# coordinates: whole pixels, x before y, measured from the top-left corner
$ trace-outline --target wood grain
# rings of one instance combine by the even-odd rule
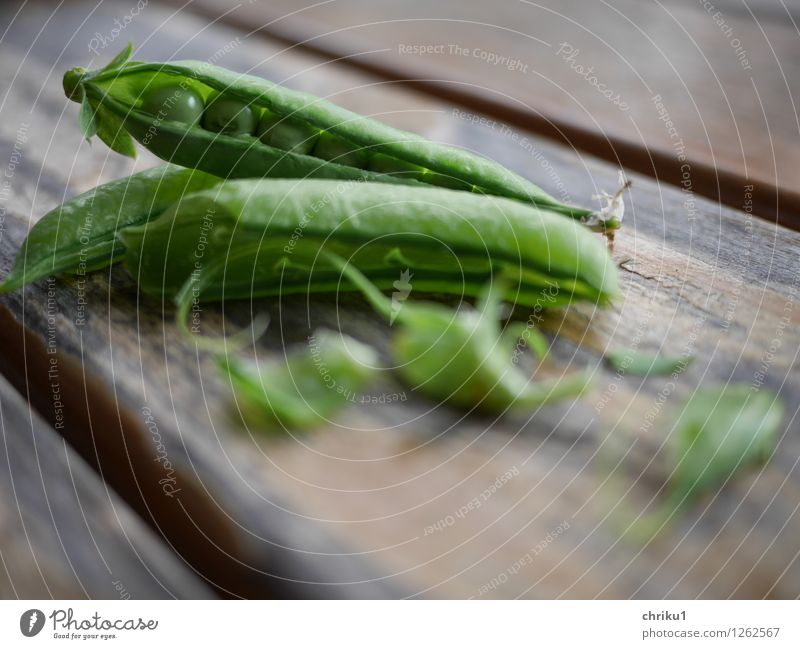
[[[798,597],[800,589],[797,459],[800,455],[797,297],[800,236],[786,229],[634,174],[625,226],[615,240],[614,257],[621,267],[624,297],[604,312],[580,305],[548,313],[544,326],[553,340],[552,359],[541,371],[592,368],[595,388],[583,400],[543,409],[527,417],[492,419],[443,408],[409,392],[389,375],[371,388],[366,400],[399,393],[406,399],[388,404],[356,403],[329,425],[311,434],[264,437],[241,428],[232,412],[232,396],[207,357],[185,343],[172,324],[173,309],[138,295],[124,268],[91,276],[82,294],[74,279],[41,282],[2,300],[10,315],[2,329],[13,342],[3,347],[6,366],[48,420],[56,419],[45,382],[49,319],[56,319],[58,367],[73,381],[64,434],[128,502],[221,592],[240,596],[605,597]],[[458,108],[260,38],[256,38],[151,6],[127,31],[142,46],[141,58],[206,57],[238,37],[239,45],[223,60],[226,67],[260,74],[443,141],[457,143],[505,163],[557,195],[579,202],[615,185],[617,168],[496,122],[478,123]],[[77,2],[58,23],[73,38],[64,50],[63,33],[35,34],[50,10],[29,8],[9,34],[0,77],[13,91],[5,96],[4,116],[31,115],[27,142],[8,203],[0,257],[6,269],[28,226],[28,221],[70,194],[130,170],[117,156],[80,142],[74,105],[64,106],[56,71],[88,62],[84,46],[95,29],[124,6],[108,2],[83,28]],[[663,447],[682,399],[699,385],[754,381],[763,374],[764,387],[780,392],[787,407],[786,427],[774,456],[765,467],[741,472],[729,485],[704,499],[645,548],[621,532],[658,497],[666,475]],[[346,297],[260,301],[253,308],[271,313],[273,325],[256,350],[261,358],[279,357],[285,344],[301,343],[316,326],[338,327],[386,352],[390,332],[359,299]],[[603,350],[622,347],[694,356],[694,363],[670,388],[668,379],[617,377],[600,362]],[[249,322],[251,304],[205,309],[202,326],[210,332]],[[180,490],[172,499],[163,492],[164,466],[154,460],[164,444]],[[0,139],[14,142],[20,117],[3,119]],[[86,325],[74,326],[80,296],[86,299]],[[145,411],[155,418],[158,437],[153,436]],[[739,203],[750,201],[742,184]]]
[[[208,598],[213,594],[186,566],[175,557],[114,492],[110,490],[56,432],[42,421],[4,379],[0,378],[0,426],[3,444],[0,448],[0,597],[28,599],[70,598],[117,599]]]
[[[800,194],[797,190],[800,135],[798,103],[797,29],[784,5],[752,9],[740,2],[716,3],[710,12],[700,3],[621,0],[588,3],[577,0],[541,2],[510,0],[488,3],[427,2],[416,0],[401,3],[369,0],[291,1],[194,0],[174,3],[249,32],[260,31],[293,48],[298,47],[497,118],[671,184],[691,183],[694,192],[738,208],[741,184],[755,183],[753,211],[763,217],[800,230]]]

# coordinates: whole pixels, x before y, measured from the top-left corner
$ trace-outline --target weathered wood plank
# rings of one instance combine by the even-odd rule
[[[428,2],[421,0],[400,3],[351,0],[332,2],[194,0],[188,7],[248,31],[255,30],[394,81],[405,81],[438,97],[457,102],[648,175],[676,185],[689,181],[696,192],[737,208],[740,188],[745,179],[756,185],[753,205],[757,214],[800,229],[800,199],[796,179],[800,159],[796,52],[799,38],[786,7],[774,5],[767,15],[740,2],[715,3],[708,12],[701,3],[624,0],[591,4],[578,0],[542,2],[511,0],[488,3]],[[690,171],[687,179],[679,154],[685,155]]]
[[[596,366],[595,390],[577,403],[544,409],[531,417],[493,421],[438,407],[408,392],[406,401],[384,406],[357,403],[332,425],[309,435],[267,439],[243,433],[229,417],[230,396],[209,362],[184,344],[160,304],[138,296],[124,270],[93,276],[85,290],[87,324],[73,327],[79,294],[75,281],[58,280],[49,307],[47,281],[3,300],[9,311],[31,331],[15,367],[26,367],[31,384],[45,373],[31,347],[47,341],[49,308],[63,325],[56,334],[60,363],[81,369],[68,415],[73,443],[90,453],[113,485],[172,540],[183,556],[230,592],[249,595],[272,588],[298,595],[376,594],[351,583],[373,578],[402,592],[437,597],[728,597],[794,597],[800,593],[796,460],[800,454],[796,417],[800,394],[797,360],[798,236],[787,230],[636,176],[624,230],[617,236],[615,257],[622,267],[625,298],[606,312],[579,307],[549,313],[546,326],[557,335],[550,368]],[[781,392],[789,411],[779,449],[765,469],[743,473],[721,492],[706,499],[645,549],[620,539],[619,511],[636,511],[656,495],[665,473],[659,447],[669,433],[675,407],[697,384],[754,380],[765,368],[764,385]],[[280,48],[270,41],[243,39],[223,63],[331,97],[344,105],[439,139],[466,145],[519,170],[555,194],[580,201],[616,182],[616,169],[493,123],[478,124],[453,107],[371,79]],[[47,79],[47,69],[84,64],[78,44],[61,55],[60,41],[53,34],[24,65],[42,83],[15,87],[2,111],[25,115],[40,89],[23,165],[14,184],[0,256],[6,268],[27,227],[24,219],[57,203],[60,186],[76,190],[121,172],[120,161],[102,149],[80,146],[73,105],[55,121],[47,111],[59,105],[58,77]],[[267,356],[321,324],[342,329],[385,350],[388,332],[358,299],[315,299],[309,313],[303,299],[258,302],[274,321],[258,352]],[[695,361],[660,403],[666,380],[618,378],[598,363],[603,349],[622,346],[695,355]],[[129,30],[132,37],[154,30],[142,57],[160,56],[202,27],[185,16],[178,25],[154,5]],[[182,490],[173,500],[163,495],[153,466],[157,448],[142,408],[153,413]],[[217,27],[205,30],[202,42],[189,42],[180,57],[215,51],[237,35]],[[248,322],[249,306],[228,305],[223,312],[234,323]],[[609,469],[634,440],[619,479],[608,482]],[[222,310],[211,307],[204,312],[203,326],[218,327]],[[404,391],[389,377],[368,396]],[[0,137],[13,141],[18,122],[6,119]],[[104,428],[103,436],[81,436],[90,423]],[[357,569],[341,552],[361,559],[374,570]],[[5,60],[19,60],[19,48],[8,48]],[[90,412],[81,412],[85,394],[91,394]],[[284,579],[340,584],[323,587]],[[40,125],[56,122],[54,138]],[[76,32],[80,47],[92,32]],[[55,416],[45,398],[38,407]],[[16,38],[31,40],[20,25]],[[782,353],[769,352],[776,338]]]
[[[66,438],[178,553],[221,593],[249,597],[283,596],[375,597],[397,595],[399,591],[379,584],[369,562],[350,555],[282,500],[263,479],[263,466],[254,466],[245,448],[228,449],[229,441],[220,442],[214,422],[201,418],[198,427],[173,413],[169,400],[176,397],[200,415],[202,377],[190,370],[176,378],[163,353],[171,349],[183,363],[188,351],[175,330],[160,335],[161,315],[143,327],[157,327],[139,339],[130,333],[140,314],[128,279],[114,284],[126,305],[122,311],[108,307],[109,283],[101,274],[87,279],[86,289],[52,282],[39,297],[21,293],[6,303],[12,309],[4,314],[6,371],[50,422],[59,423]],[[73,130],[73,114],[60,121],[52,109],[64,110],[59,74],[48,77],[47,69],[62,49],[44,33],[41,46],[23,64],[24,78],[47,79],[45,84],[11,83],[15,68],[5,70],[14,92],[7,95],[3,111],[23,119],[10,122],[1,137],[10,143],[21,141],[8,197],[3,259],[9,262],[27,230],[26,215],[40,213],[32,204],[50,207],[59,201],[65,185],[83,190],[129,166],[116,155],[81,142]],[[143,42],[154,26],[169,30],[168,44],[197,31],[196,23],[162,24],[163,11],[157,17],[130,24],[130,35]],[[16,42],[32,41],[49,8],[35,5],[14,24]],[[47,378],[54,358],[64,387],[63,409],[54,407]],[[79,26],[83,17],[69,8],[53,31]],[[203,47],[220,47],[236,38],[221,31],[204,41]],[[5,43],[4,55],[21,64],[23,51]],[[87,302],[85,326],[75,325],[81,307],[76,289]],[[113,17],[117,9],[104,5],[97,20]],[[83,47],[73,44],[75,60],[83,56]],[[184,437],[189,430],[193,439],[188,445]],[[46,126],[58,122],[55,134]],[[145,156],[142,165],[155,162]],[[116,384],[123,376],[124,388]]]
[[[29,599],[104,598],[115,599],[205,598],[213,596],[212,591],[181,562],[174,555],[64,441],[56,432],[42,421],[4,379],[0,378],[0,429],[3,435],[0,450],[0,597]]]

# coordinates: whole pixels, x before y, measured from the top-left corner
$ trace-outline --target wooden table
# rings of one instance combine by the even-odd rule
[[[548,312],[544,325],[552,341],[552,367],[591,368],[595,387],[583,398],[521,417],[489,418],[437,406],[385,378],[373,394],[401,392],[406,399],[389,404],[355,404],[334,422],[312,433],[266,437],[248,434],[230,417],[230,395],[208,358],[181,340],[170,308],[140,295],[122,267],[88,277],[85,286],[64,278],[42,281],[1,299],[0,391],[5,461],[1,462],[0,593],[7,596],[118,597],[124,591],[138,597],[607,597],[796,597],[800,595],[799,343],[800,234],[779,224],[796,225],[797,125],[791,102],[799,72],[787,53],[798,43],[774,13],[743,14],[734,1],[717,3],[753,61],[751,93],[712,17],[680,3],[558,3],[502,2],[488,21],[486,10],[447,3],[330,2],[292,14],[284,2],[226,3],[197,0],[182,9],[152,1],[96,56],[91,52],[131,10],[123,0],[58,6],[36,1],[3,13],[1,136],[10,191],[4,195],[0,261],[6,270],[32,222],[66,197],[156,162],[144,153],[134,166],[100,145],[81,142],[75,106],[64,99],[60,77],[66,68],[102,64],[132,39],[141,59],[208,58],[222,51],[220,64],[321,95],[354,110],[497,159],[555,194],[580,203],[615,185],[621,164],[634,181],[624,225],[613,246],[625,296],[605,311],[582,305]],[[728,382],[760,383],[780,394],[788,410],[777,449],[766,466],[742,471],[643,547],[623,533],[633,519],[656,503],[668,469],[664,451],[680,404],[697,386]],[[273,322],[258,351],[264,359],[319,326],[338,327],[385,352],[388,330],[355,296],[338,303],[329,298],[263,300]],[[619,377],[600,362],[605,350],[627,347],[695,358],[678,379]],[[527,74],[464,57],[399,55],[399,45],[456,44],[528,62]],[[564,41],[590,59],[630,106],[627,112],[601,97],[557,50]],[[651,95],[658,94],[685,142],[692,186],[681,186],[681,167]],[[247,307],[208,309],[208,322],[247,322]]]

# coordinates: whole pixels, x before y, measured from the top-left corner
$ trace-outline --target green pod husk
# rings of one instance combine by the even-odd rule
[[[221,187],[187,196],[147,225],[124,229],[120,235],[128,249],[126,263],[144,292],[184,300],[191,290],[199,301],[356,289],[322,253],[328,251],[343,257],[381,289],[392,289],[401,276],[410,277],[411,290],[475,297],[493,274],[502,271],[508,282],[507,300],[532,307],[545,307],[582,299],[605,304],[617,294],[617,270],[600,238],[573,220],[511,200],[433,187],[406,187],[372,183],[347,183],[325,180],[226,181]]]
[[[534,381],[511,360],[508,339],[499,332],[500,304],[506,292],[504,276],[492,277],[482,289],[475,309],[466,307],[456,312],[441,304],[426,302],[409,302],[396,309],[394,300],[384,295],[361,273],[351,264],[333,253],[326,257],[353,283],[375,310],[397,326],[391,337],[392,355],[398,371],[406,384],[431,398],[461,407],[502,414],[514,410],[531,410],[567,397],[578,397],[590,384],[590,376],[584,373],[570,373],[555,379]]]
[[[12,291],[32,282],[52,275],[84,273],[104,268],[123,258],[126,249],[117,236],[118,229],[141,224],[160,214],[184,195],[216,186],[223,180],[203,172],[171,165],[163,165],[97,187],[65,202],[43,216],[33,227],[24,241],[9,273],[0,285],[0,293]]]
[[[355,179],[413,185],[417,183],[454,186],[467,191],[511,198],[581,219],[591,217],[591,210],[563,204],[534,184],[499,164],[461,149],[436,143],[344,109],[317,97],[285,88],[258,77],[240,74],[200,61],[157,63],[127,62],[121,54],[114,64],[98,71],[70,70],[64,76],[64,87],[68,98],[88,104],[97,122],[97,133],[107,142],[133,137],[162,159],[229,178],[263,177]],[[320,137],[320,143],[336,137],[362,149],[367,157],[376,159],[373,171],[269,146],[253,135],[232,136],[205,131],[199,126],[157,119],[140,109],[147,91],[175,83],[198,93],[206,100],[214,93],[223,92],[253,106],[331,137]],[[386,158],[394,160],[400,173],[387,173]],[[117,141],[116,150],[130,155],[131,147]],[[417,167],[423,170],[410,175],[405,170]],[[342,156],[341,160],[348,160],[354,156]],[[88,136],[94,129],[84,129]]]

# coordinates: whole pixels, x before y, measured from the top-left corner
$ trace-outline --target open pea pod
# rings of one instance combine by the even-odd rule
[[[27,284],[55,274],[79,274],[103,268],[121,259],[125,253],[124,246],[117,237],[118,230],[124,227],[141,224],[162,212],[185,194],[210,188],[223,181],[219,178],[203,172],[171,165],[164,165],[104,184],[67,201],[46,214],[34,225],[20,249],[10,272],[0,285],[0,293],[15,290]]]
[[[322,253],[326,251],[343,257],[381,289],[395,289],[404,276],[410,285],[398,293],[427,292],[478,297],[487,279],[501,270],[509,283],[505,298],[517,304],[543,308],[580,299],[605,304],[617,294],[617,270],[600,238],[574,220],[515,201],[426,186],[404,187],[375,183],[345,183],[328,180],[231,180],[215,188],[186,196],[156,219],[141,226],[123,229],[120,235],[128,250],[126,264],[144,292],[172,298],[190,291],[198,301],[358,289]]]
[[[591,210],[563,204],[534,184],[497,163],[461,149],[428,141],[419,135],[395,129],[375,120],[351,112],[317,97],[285,88],[258,77],[240,74],[200,61],[146,63],[129,61],[131,46],[102,70],[88,71],[77,67],[64,75],[64,88],[68,97],[81,103],[81,125],[87,137],[97,136],[121,154],[136,155],[130,136],[164,160],[227,178],[259,178],[263,177],[352,179],[405,184],[432,184],[479,193],[511,198],[581,219],[594,221],[593,225],[606,229],[620,226],[617,219],[594,216]]]
[[[361,390],[375,377],[378,360],[377,353],[370,347],[344,334],[318,329],[305,344],[299,344],[288,349],[283,357],[259,362],[246,361],[229,354],[221,355],[218,362],[232,389],[238,411],[246,425],[269,430],[306,429],[324,422],[344,407],[355,401]]]
[[[578,396],[589,386],[590,378],[586,373],[572,373],[552,380],[534,381],[511,361],[511,348],[499,329],[500,305],[506,292],[504,277],[491,278],[482,289],[476,309],[468,306],[456,312],[443,305],[430,302],[408,302],[397,311],[395,304],[350,263],[334,254],[327,254],[328,259],[364,296],[376,310],[390,321],[399,325],[391,340],[392,353],[400,374],[409,386],[432,398],[461,407],[499,413],[533,409],[564,398]]]

